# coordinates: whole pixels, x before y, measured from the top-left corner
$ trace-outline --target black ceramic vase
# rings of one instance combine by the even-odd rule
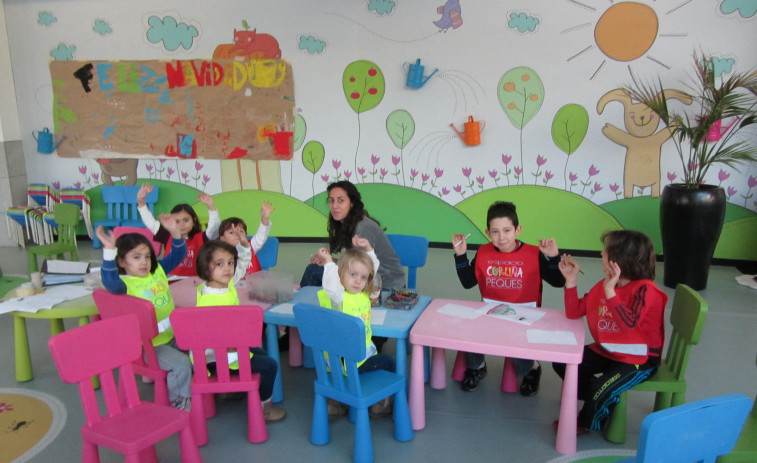
[[[723,226],[726,206],[726,196],[723,188],[713,185],[701,185],[697,189],[688,188],[682,184],[669,184],[663,190],[660,203],[660,222],[663,247],[664,269],[664,285],[674,289],[680,282],[698,290],[706,289],[711,260]]]

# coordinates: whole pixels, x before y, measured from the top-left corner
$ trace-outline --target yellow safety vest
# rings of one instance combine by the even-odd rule
[[[148,300],[152,302],[156,312],[156,316],[159,334],[152,341],[154,346],[165,344],[169,342],[174,337],[170,322],[169,316],[175,307],[166,275],[161,265],[158,265],[154,273],[149,273],[143,277],[121,275],[120,277],[125,284],[127,289],[127,294],[133,296]]]
[[[358,367],[368,358],[378,353],[372,342],[371,315],[371,303],[370,298],[364,291],[354,295],[345,291],[342,303],[342,312],[360,318],[365,325],[366,347],[366,355],[364,359],[358,363]],[[320,306],[326,308],[333,309],[332,303],[325,290],[321,290],[317,292]]]

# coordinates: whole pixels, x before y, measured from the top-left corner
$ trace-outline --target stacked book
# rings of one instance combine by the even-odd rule
[[[89,272],[89,262],[56,260],[46,260],[42,269],[42,278],[44,286],[50,286],[64,284],[83,282],[83,276]]]

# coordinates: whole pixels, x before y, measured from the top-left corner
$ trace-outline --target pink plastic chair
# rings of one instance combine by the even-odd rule
[[[112,294],[105,290],[97,289],[92,295],[102,319],[110,319],[130,313],[136,315],[139,321],[140,336],[143,351],[143,355],[134,362],[134,373],[150,378],[154,381],[154,403],[168,406],[169,402],[166,379],[167,373],[159,367],[152,340],[158,333],[156,316],[153,304],[148,300],[126,295],[118,295]],[[119,387],[119,392],[123,391],[123,387]]]
[[[133,364],[142,354],[138,319],[130,314],[120,317],[100,321],[55,335],[49,341],[48,345],[61,378],[66,383],[78,385],[86,422],[81,429],[83,443],[82,463],[100,463],[98,445],[123,454],[127,463],[135,463],[139,461],[158,461],[154,444],[178,432],[181,449],[182,461],[186,463],[198,463],[202,461],[191,430],[189,412],[140,400],[134,375]],[[101,415],[96,394],[90,378],[95,375],[99,376],[106,412]],[[117,367],[119,372],[126,402],[125,407],[121,404],[113,373]]]
[[[150,230],[144,227],[122,226],[116,226],[113,230],[115,238],[127,233],[137,233],[141,234],[146,237],[149,242],[151,243],[156,256],[160,256],[162,251],[162,243],[153,239],[154,235]]]
[[[198,445],[205,445],[208,440],[206,419],[215,415],[214,393],[246,392],[248,405],[248,440],[253,443],[265,442],[268,437],[259,391],[260,375],[252,373],[249,358],[249,348],[260,347],[262,340],[263,309],[257,306],[239,305],[241,306],[220,306],[177,308],[170,314],[170,319],[176,341],[179,348],[191,351],[194,363],[194,374],[191,385],[192,397],[191,417],[192,429]],[[205,349],[213,349],[216,357],[216,374],[212,376],[208,375],[205,353]],[[234,348],[238,355],[239,368],[232,376],[226,352]]]

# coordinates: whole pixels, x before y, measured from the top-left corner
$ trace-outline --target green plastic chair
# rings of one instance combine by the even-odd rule
[[[751,411],[751,413],[742,429],[738,440],[734,448],[729,454],[718,457],[717,463],[740,463],[753,462],[757,461],[757,397]]]
[[[605,437],[608,441],[616,443],[624,443],[626,438],[627,394],[631,391],[649,391],[656,392],[654,412],[685,403],[686,383],[685,375],[691,347],[699,342],[708,311],[708,304],[697,292],[687,285],[679,284],[676,288],[670,317],[670,321],[673,327],[668,346],[666,356],[657,372],[648,380],[636,386],[620,395],[620,401],[614,408],[610,417]]]
[[[50,259],[55,256],[60,259],[63,259],[66,253],[70,254],[70,260],[78,260],[76,237],[76,227],[80,220],[80,209],[77,205],[61,202],[54,205],[54,218],[57,225],[57,241],[54,243],[43,245],[29,247],[29,274],[38,271],[37,255],[42,256],[46,259]]]

